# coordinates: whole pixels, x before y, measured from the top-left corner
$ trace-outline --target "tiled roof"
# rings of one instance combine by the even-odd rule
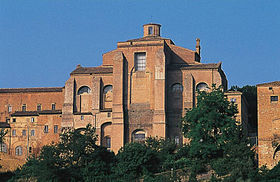
[[[2,88],[0,89],[0,93],[17,93],[32,92],[62,92],[63,87],[43,87],[39,88]]]
[[[39,116],[40,114],[44,115],[42,114],[60,114],[63,112],[60,110],[45,110],[41,111],[24,111],[26,112],[21,111],[17,111],[10,115],[13,117],[26,116]]]
[[[0,122],[0,128],[10,128],[10,125],[8,123],[4,122]]]
[[[190,69],[218,69],[221,65],[221,63],[211,63],[209,64],[191,64],[193,65],[189,64],[173,64],[168,67],[168,69],[183,69],[181,70],[187,69],[185,70]]]
[[[71,75],[76,74],[92,74],[90,73],[97,74],[104,74],[113,73],[113,68],[111,67],[104,67],[101,66],[97,67],[78,67],[73,71],[69,74]]]
[[[257,84],[257,86],[280,86],[280,81],[275,81],[273,82],[264,83],[260,84]]]
[[[169,40],[171,39],[161,37],[159,36],[145,36],[147,37],[142,37],[140,38],[127,40],[126,42],[130,42],[145,41],[152,41],[165,40]]]

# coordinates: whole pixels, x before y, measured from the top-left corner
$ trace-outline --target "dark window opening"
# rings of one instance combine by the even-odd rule
[[[153,27],[148,27],[148,34],[151,35],[153,34]]]
[[[277,102],[278,100],[278,96],[271,96],[270,98],[271,102]]]
[[[7,145],[4,143],[0,143],[0,152],[8,153],[7,152]]]
[[[13,122],[16,122],[16,118],[13,118]]]
[[[15,153],[16,152],[15,154],[18,156],[21,156],[22,154],[22,147],[21,146],[17,146],[15,149]]]
[[[38,104],[37,107],[37,111],[41,111],[42,109],[41,104]]]
[[[45,125],[44,128],[44,133],[48,133],[48,125]]]
[[[35,130],[31,130],[31,136],[35,136]]]
[[[26,130],[22,130],[22,136],[26,136]]]
[[[23,104],[22,107],[22,111],[25,112],[26,112],[26,104]]]
[[[58,125],[54,125],[54,133],[58,133]]]
[[[32,153],[32,147],[29,147],[29,153]]]
[[[52,110],[55,110],[56,108],[56,104],[52,104]]]

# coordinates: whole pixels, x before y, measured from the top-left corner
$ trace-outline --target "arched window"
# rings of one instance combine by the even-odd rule
[[[22,147],[21,146],[17,146],[15,149],[15,153],[17,156],[21,156],[22,154]]]
[[[180,83],[176,83],[172,85],[171,88],[171,92],[175,94],[179,94],[183,92],[183,87]]]
[[[135,142],[141,142],[139,143],[145,142],[146,134],[144,130],[135,130],[132,134],[132,141]]]
[[[103,95],[105,103],[106,102],[111,102],[112,100],[112,87],[113,89],[112,85],[106,85],[103,90]]]
[[[84,86],[80,87],[78,91],[78,95],[80,95],[86,93],[90,93],[91,91],[91,89],[87,86]]]
[[[199,91],[208,91],[209,89],[208,85],[206,83],[202,82],[200,83],[196,86],[196,90]]]
[[[7,152],[7,145],[4,143],[0,143],[0,152],[8,153]]]

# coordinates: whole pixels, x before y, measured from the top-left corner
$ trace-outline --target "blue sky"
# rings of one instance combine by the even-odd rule
[[[0,0],[0,88],[35,87],[41,87],[64,86],[65,82],[69,77],[70,72],[79,64],[83,66],[97,66],[102,64],[102,54],[116,48],[117,42],[135,38],[142,37],[142,25],[151,22],[162,24],[161,35],[172,39],[176,45],[195,50],[195,38],[201,38],[202,63],[222,62],[222,67],[226,74],[229,85],[254,85],[260,83],[280,80],[280,33],[280,0],[274,0],[174,0],[170,1],[164,0],[122,0],[41,0]]]

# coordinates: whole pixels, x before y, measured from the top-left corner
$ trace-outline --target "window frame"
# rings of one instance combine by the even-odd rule
[[[270,101],[271,103],[275,103],[279,101],[279,100],[278,96],[274,95],[272,96],[270,96]]]
[[[135,71],[144,71],[146,70],[147,62],[147,53],[145,52],[135,52],[134,55],[134,65]],[[144,59],[141,57],[142,55],[144,58]]]
[[[18,156],[22,156],[23,150],[22,152],[22,147],[21,146],[17,146],[15,149],[15,155]]]
[[[48,133],[49,132],[48,127],[48,125],[44,125],[44,133]]]
[[[56,110],[56,103],[52,103],[51,108],[51,110],[54,110],[52,111]]]
[[[26,129],[23,129],[22,132],[22,136],[26,136]]]
[[[31,136],[35,136],[35,130],[33,128],[30,133]]]
[[[54,125],[54,133],[58,133],[58,125]]]
[[[26,112],[27,108],[26,104],[22,104],[22,112]]]
[[[37,111],[42,111],[42,105],[41,104],[37,104]]]

